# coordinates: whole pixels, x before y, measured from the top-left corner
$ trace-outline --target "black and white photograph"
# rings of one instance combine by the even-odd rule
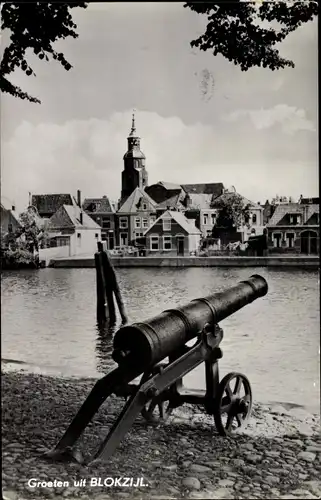
[[[221,0],[212,2],[3,2],[1,6],[1,317],[2,499],[9,500],[321,499],[320,366],[320,243],[318,149],[318,1]]]

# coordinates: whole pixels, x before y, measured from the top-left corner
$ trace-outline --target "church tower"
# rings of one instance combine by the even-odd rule
[[[131,131],[127,139],[128,145],[128,149],[123,158],[124,162],[124,169],[122,173],[121,205],[126,200],[137,187],[139,187],[143,189],[148,186],[148,175],[145,166],[146,157],[140,149],[140,137],[137,136],[135,124],[135,115],[133,112],[132,119],[132,126]]]

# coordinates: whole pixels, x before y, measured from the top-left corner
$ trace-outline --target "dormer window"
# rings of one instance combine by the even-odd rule
[[[290,224],[296,225],[301,223],[301,215],[297,214],[291,214],[290,217]]]

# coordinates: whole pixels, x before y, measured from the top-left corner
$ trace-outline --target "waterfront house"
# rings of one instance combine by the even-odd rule
[[[319,254],[319,205],[312,203],[304,204],[302,200],[298,203],[290,203],[277,205],[272,217],[267,225],[268,233],[268,247],[269,253],[315,254]]]
[[[212,230],[216,220],[217,210],[212,208],[212,205],[215,199],[219,197],[224,191],[224,187],[222,183],[207,183],[203,184],[185,184],[181,186],[186,194],[185,201],[186,208],[185,217],[195,219],[196,226],[199,228],[204,239],[212,234]]]
[[[144,233],[156,220],[156,202],[141,188],[136,186],[136,188],[121,206],[116,215],[116,227],[117,239],[119,246],[123,247],[129,245],[134,244],[136,239],[142,238]]]
[[[257,203],[253,202],[245,197],[231,190],[225,190],[225,192],[214,200],[211,205],[212,209],[216,209],[216,213],[218,214],[222,201],[226,202],[230,198],[236,195],[241,196],[243,205],[244,207],[248,207],[249,211],[249,216],[247,220],[243,219],[239,227],[235,228],[235,233],[234,235],[235,241],[247,242],[250,236],[258,236],[263,235],[264,227],[264,207]]]
[[[56,248],[63,247],[58,251],[51,250],[51,257],[64,256],[91,255],[92,257],[97,250],[97,242],[101,240],[101,227],[75,203],[72,205],[62,205],[54,215],[50,218],[47,229],[51,248]]]
[[[101,198],[85,198],[82,208],[101,228],[101,237],[102,241],[106,241],[107,249],[112,250],[116,244],[115,222],[116,214],[115,208],[112,203],[106,195]]]
[[[158,216],[162,211],[169,210],[181,211],[187,218],[195,220],[196,227],[200,229],[201,233],[205,237],[211,233],[215,221],[216,211],[211,208],[212,202],[224,192],[224,185],[221,183],[207,183],[185,184],[180,185],[161,181],[144,189],[158,203],[157,208]]]
[[[201,232],[195,225],[194,221],[185,217],[184,214],[178,211],[167,210],[158,218],[150,228],[145,231],[144,236],[146,239],[146,246],[147,252],[151,255],[174,256],[188,256],[195,253],[199,250],[201,237]]]

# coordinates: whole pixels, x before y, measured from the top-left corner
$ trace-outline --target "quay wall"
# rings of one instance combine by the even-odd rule
[[[293,267],[315,269],[319,268],[319,256],[278,256],[256,257],[249,257],[221,256],[219,257],[127,257],[111,258],[114,267]],[[91,268],[95,267],[94,258],[71,258],[66,258],[52,259],[49,264],[49,267],[62,268]]]

